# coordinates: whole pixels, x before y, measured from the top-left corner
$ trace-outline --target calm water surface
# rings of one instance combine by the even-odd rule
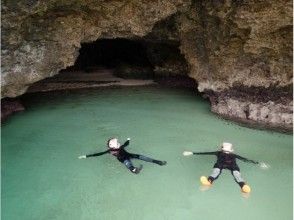
[[[234,219],[243,220],[275,220],[279,219],[288,220],[292,219],[293,161],[292,135],[257,130],[241,127],[233,123],[220,119],[209,111],[209,103],[191,92],[177,89],[162,89],[151,87],[121,88],[58,94],[59,95],[32,95],[25,99],[27,110],[12,117],[2,126],[2,155],[1,160],[2,192],[2,220],[12,220],[71,219],[76,220],[93,219],[176,220],[209,219],[228,220]],[[257,166],[239,161],[242,174],[253,190],[248,198],[243,197],[238,186],[228,171],[224,171],[212,188],[206,191],[200,191],[199,176],[209,175],[215,160],[215,156],[200,156],[182,157],[183,150],[203,151],[214,151],[222,141],[229,141],[234,144],[236,153],[248,158],[269,163],[271,168],[263,171]],[[167,166],[162,167],[152,164],[134,160],[135,165],[143,164],[143,171],[138,175],[132,174],[110,154],[83,160],[76,159],[80,155],[105,150],[106,140],[113,136],[118,136],[122,143],[128,136],[132,140],[126,150],[169,161]]]

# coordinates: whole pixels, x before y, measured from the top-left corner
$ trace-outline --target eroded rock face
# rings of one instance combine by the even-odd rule
[[[2,10],[2,97],[14,97],[24,93],[29,85],[46,77],[52,76],[58,73],[62,69],[68,66],[73,65],[78,55],[78,51],[81,43],[94,41],[99,38],[127,38],[142,37],[151,31],[154,24],[159,21],[164,19],[175,13],[190,2],[186,0],[167,1],[169,0],[151,1],[132,1],[126,0],[122,1],[84,0],[76,0],[78,1],[66,0],[62,1],[56,0],[49,1],[35,0],[22,0],[20,1],[3,1]]]
[[[188,69],[188,75],[198,83],[198,90],[205,93],[210,99],[212,104],[212,111],[227,117],[267,124],[269,126],[292,127],[292,0],[266,0],[262,1],[248,0],[211,0],[139,1],[125,0],[121,1],[89,0],[52,0],[48,1],[38,0],[31,0],[9,1],[3,1],[2,9],[2,97],[13,97],[23,94],[32,83],[54,75],[68,66],[73,65],[78,55],[81,43],[94,41],[98,39],[115,38],[137,39],[177,44],[186,62],[167,62],[160,64],[154,59],[155,72],[174,71]],[[277,91],[284,91],[274,98],[271,94]],[[150,59],[152,62],[152,47],[150,47]],[[252,90],[268,92],[252,92]],[[251,94],[244,97],[244,93]]]
[[[214,92],[208,91],[212,111],[223,116],[223,117],[233,119],[238,121],[252,124],[253,126],[257,124],[267,128],[273,128],[284,131],[292,131],[293,109],[293,104],[292,97],[288,95],[293,92],[291,86],[279,89],[272,87],[266,89],[258,87],[245,87],[241,85],[237,88],[233,88],[229,90],[220,92]]]
[[[273,85],[280,87],[286,86],[292,83],[292,5],[291,1],[280,0],[276,1],[228,1],[210,1],[196,2],[194,6],[190,7],[190,11],[183,13],[179,16],[180,32],[180,37],[182,42],[181,49],[184,54],[191,65],[191,70],[190,75],[199,82],[199,91],[210,89],[214,91],[220,91],[232,87],[236,84],[241,84],[245,86],[263,87],[266,88]],[[190,42],[203,42],[199,44]]]
[[[7,119],[8,117],[14,113],[22,111],[26,110],[25,109],[21,102],[19,100],[15,99],[8,99],[10,98],[1,100],[1,123]]]
[[[273,1],[228,1],[197,1],[186,13],[182,13],[178,18],[179,29],[181,41],[181,49],[191,67],[189,75],[198,81],[198,90],[211,96],[212,111],[227,117],[252,122],[264,123],[273,126],[283,125],[291,129],[292,125],[292,111],[293,107],[292,98],[292,81],[292,2],[283,0]],[[273,100],[270,94],[282,89],[287,88],[285,92]],[[245,92],[252,95],[258,100],[253,102],[249,94],[246,98],[240,94]],[[252,93],[256,88],[260,91],[265,90],[269,93]],[[270,112],[267,117],[262,113],[265,108]],[[231,99],[232,91],[240,91]],[[194,42],[202,42],[197,44]]]

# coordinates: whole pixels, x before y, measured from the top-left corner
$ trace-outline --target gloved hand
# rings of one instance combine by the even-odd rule
[[[79,159],[86,159],[86,155],[82,155],[77,158]]]
[[[127,138],[128,141],[130,141],[130,138]]]
[[[189,151],[184,151],[183,154],[184,156],[188,156],[193,155],[193,152]]]
[[[260,162],[259,165],[261,169],[267,169],[271,166],[263,162]]]

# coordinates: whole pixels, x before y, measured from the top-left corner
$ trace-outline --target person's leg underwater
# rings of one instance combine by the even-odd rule
[[[240,187],[242,191],[242,192],[247,193],[249,193],[251,190],[249,186],[249,185],[246,184],[244,180],[241,176],[241,174],[239,170],[231,170],[231,172],[235,180]]]
[[[203,185],[208,186],[212,185],[213,181],[217,179],[221,173],[222,169],[216,167],[214,168],[213,169],[212,173],[208,178],[205,176],[201,176],[200,180]]]
[[[141,164],[139,167],[134,167],[130,159],[125,159],[123,162],[125,165],[132,173],[137,174],[140,172],[143,167]]]
[[[134,154],[130,154],[132,158],[138,159],[144,161],[154,163],[159,165],[162,166],[162,165],[166,165],[167,162],[165,161],[156,160],[145,156],[143,155]]]

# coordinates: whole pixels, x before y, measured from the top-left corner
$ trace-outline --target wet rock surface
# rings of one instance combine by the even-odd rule
[[[26,110],[25,109],[21,102],[19,100],[15,99],[10,99],[6,98],[1,100],[1,123],[3,123],[8,117],[14,113],[22,111]]]
[[[293,121],[293,103],[291,93],[292,88],[288,87],[276,89],[272,88],[267,89],[254,87],[241,87],[236,87],[230,90],[216,93],[212,91],[205,91],[206,97],[209,97],[211,104],[211,110],[216,113],[226,118],[238,121],[243,123],[247,123],[257,127],[271,128],[283,131],[292,131]]]

